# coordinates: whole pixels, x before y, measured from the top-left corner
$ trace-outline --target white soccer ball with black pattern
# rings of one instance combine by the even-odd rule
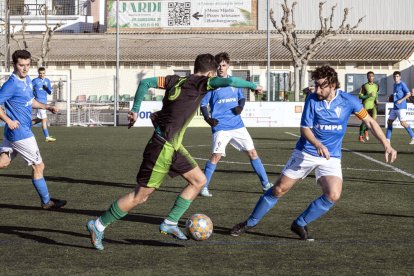
[[[207,215],[203,214],[194,214],[187,220],[186,225],[187,231],[189,236],[193,239],[199,241],[207,240],[211,235],[213,231],[213,224],[211,220]]]

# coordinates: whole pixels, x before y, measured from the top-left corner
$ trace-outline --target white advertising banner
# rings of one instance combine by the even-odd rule
[[[121,0],[119,10],[119,21],[121,28],[188,28],[211,27],[255,27],[255,22],[252,17],[252,0],[218,0],[214,1],[204,0],[181,0],[167,1],[163,0],[157,1],[141,1]],[[116,28],[116,1],[108,0],[108,28]]]
[[[241,114],[246,127],[300,127],[300,123],[304,102],[247,102]],[[151,120],[149,118],[152,112],[155,112],[161,109],[162,105],[162,101],[143,101],[141,105],[141,109],[138,115],[138,119],[134,126],[137,127],[143,127],[152,126]],[[210,127],[204,120],[199,110],[188,127]]]
[[[406,112],[407,118],[407,123],[412,127],[410,128],[414,128],[414,104],[410,103],[407,103],[407,108]],[[390,112],[393,108],[393,103],[386,103],[385,120],[385,122],[387,122],[389,117]],[[393,123],[393,127],[396,128],[403,128],[401,125],[399,120],[397,118]]]

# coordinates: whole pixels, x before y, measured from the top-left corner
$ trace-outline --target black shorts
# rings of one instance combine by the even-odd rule
[[[143,154],[143,159],[137,177],[137,184],[141,186],[153,188],[159,188],[164,179],[167,174],[173,177],[186,173],[198,166],[196,162],[182,144],[178,149],[174,149],[171,143],[170,143],[154,132],[146,147]]]

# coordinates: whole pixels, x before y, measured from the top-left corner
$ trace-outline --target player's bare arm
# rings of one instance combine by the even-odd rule
[[[318,152],[319,156],[324,157],[328,160],[330,159],[330,154],[328,150],[315,136],[310,128],[304,127],[303,127],[300,128],[302,138],[303,137],[307,140],[313,145],[314,145]]]
[[[59,110],[59,109],[53,106],[51,106],[47,104],[40,103],[40,102],[34,99],[33,100],[32,107],[36,109],[44,109],[49,111],[55,114],[60,111]]]
[[[371,116],[367,114],[367,115],[363,120],[363,121],[371,130],[374,136],[383,144],[385,151],[385,159],[387,163],[393,163],[396,159],[397,155],[397,151],[396,150],[392,148],[391,144],[387,141],[385,136],[381,128],[376,121]]]

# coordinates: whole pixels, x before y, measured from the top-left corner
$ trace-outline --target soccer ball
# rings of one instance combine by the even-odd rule
[[[194,214],[187,220],[186,225],[187,231],[189,236],[195,240],[200,241],[202,241],[208,239],[211,235],[213,231],[213,224],[211,220],[207,215],[203,214]]]

